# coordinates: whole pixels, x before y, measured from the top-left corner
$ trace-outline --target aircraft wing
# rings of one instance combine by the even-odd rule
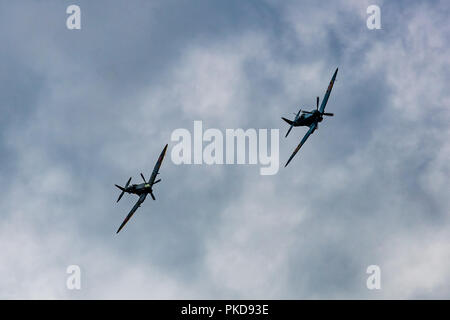
[[[337,75],[338,69],[339,68],[337,68],[331,80],[326,92],[319,109],[320,112],[323,113],[329,97],[335,81]]]
[[[315,130],[317,127],[317,123],[313,123],[310,127],[310,128],[301,141],[290,157],[285,166],[286,167],[296,154],[309,137]]]
[[[135,205],[134,206],[129,213],[119,228],[116,233],[119,233],[120,231],[125,225],[128,221],[133,215],[135,212],[140,206],[144,201],[147,195],[148,194],[142,194]]]
[[[166,144],[158,159],[157,163],[156,163],[151,176],[148,183],[153,184],[155,180],[160,168],[166,152],[168,145],[169,144]]]

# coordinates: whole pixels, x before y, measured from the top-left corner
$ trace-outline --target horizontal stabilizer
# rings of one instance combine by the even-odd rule
[[[127,187],[128,187],[130,183],[132,178],[130,177],[125,186],[125,188],[122,187],[116,184],[114,185],[122,191],[119,196],[117,200],[118,203],[123,196],[125,192]]]
[[[118,185],[114,185],[121,190],[122,190],[122,191],[119,196],[116,202],[119,202],[123,196],[125,192],[125,189],[122,187]]]
[[[287,132],[285,136],[286,138],[288,136],[293,127],[293,125],[291,125]]]

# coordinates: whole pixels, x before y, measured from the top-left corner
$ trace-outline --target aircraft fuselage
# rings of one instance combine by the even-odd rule
[[[147,193],[151,193],[152,189],[152,184],[147,183],[144,183],[140,184],[133,184],[125,188],[125,192],[139,195]]]
[[[309,114],[304,114],[306,113],[301,114],[298,118],[293,121],[293,125],[294,127],[303,126],[310,126],[314,123],[317,122],[321,122],[323,119],[323,117],[318,110],[314,110]]]

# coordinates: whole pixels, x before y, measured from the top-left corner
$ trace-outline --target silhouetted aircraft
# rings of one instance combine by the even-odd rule
[[[331,80],[321,104],[319,108],[319,97],[317,97],[316,104],[316,109],[312,111],[304,111],[300,109],[296,115],[293,121],[287,119],[283,117],[281,118],[287,122],[290,126],[285,137],[287,137],[293,127],[302,126],[306,126],[310,128],[290,157],[285,166],[286,167],[309,137],[318,127],[318,123],[322,121],[324,116],[333,116],[333,113],[325,113],[324,111],[329,97],[335,81],[338,70],[337,68]]]
[[[149,180],[147,181],[142,173],[140,174],[145,183],[140,184],[136,184],[130,185],[131,180],[131,176],[124,187],[118,185],[114,185],[122,191],[119,196],[116,202],[119,202],[125,192],[131,194],[135,194],[139,196],[139,198],[137,202],[131,210],[117,231],[118,234],[120,231],[132,216],[135,212],[145,200],[147,195],[150,194],[153,200],[155,200],[155,197],[153,193],[153,185],[161,181],[161,179],[155,180],[159,172],[160,167],[166,152],[168,145],[166,144],[157,161],[154,168],[151,176]]]

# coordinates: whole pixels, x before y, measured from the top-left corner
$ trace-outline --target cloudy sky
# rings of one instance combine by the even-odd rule
[[[143,299],[254,298],[277,299],[351,298],[374,299],[450,298],[450,128],[450,95],[447,87],[450,80],[450,7],[447,1],[208,1],[54,1],[0,1],[0,160],[0,178],[3,186],[0,197],[0,299],[87,299],[132,298]],[[260,176],[259,165],[175,165],[171,160],[171,133],[178,128],[193,129],[193,120],[202,120],[204,128],[280,128],[280,171],[274,176]],[[286,125],[279,117],[292,115],[299,107],[313,108],[317,94],[322,97],[335,67],[340,70],[326,110],[336,115],[325,120],[286,169],[282,166],[307,129],[298,127],[285,139]],[[136,183],[142,171],[147,177],[166,142],[170,148],[161,169],[162,182],[155,187],[156,202],[149,198],[117,236],[115,231],[138,198],[128,194],[116,205],[118,191],[113,184],[124,184],[131,175]],[[66,8],[73,3],[81,7],[81,30],[66,29]],[[381,267],[381,290],[366,289],[366,268],[371,264]],[[381,6],[381,30],[368,30],[366,8],[373,3]],[[81,267],[81,290],[66,289],[67,269],[70,264]]]

